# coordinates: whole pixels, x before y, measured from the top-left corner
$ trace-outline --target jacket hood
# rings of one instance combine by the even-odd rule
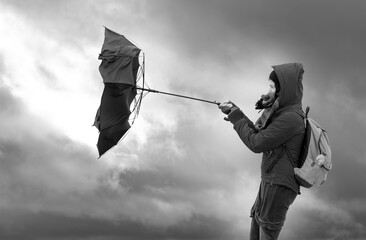
[[[302,99],[303,95],[303,86],[302,82],[303,76],[304,71],[302,63],[288,63],[284,64],[272,66],[278,78],[280,85],[280,90],[278,94],[279,98],[279,109],[284,107],[289,106],[296,104],[301,104]]]

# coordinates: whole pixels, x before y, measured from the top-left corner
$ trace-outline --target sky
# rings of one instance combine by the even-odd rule
[[[259,187],[261,155],[250,152],[215,105],[151,93],[144,98],[139,116],[126,137],[114,148],[99,159],[96,146],[98,130],[92,127],[103,89],[98,57],[104,40],[104,26],[125,36],[142,49],[146,58],[146,80],[151,88],[220,102],[230,100],[240,107],[254,122],[260,115],[253,107],[259,96],[268,90],[268,77],[273,65],[291,62],[301,62],[305,68],[303,106],[311,106],[310,115],[327,130],[331,142],[333,166],[326,183],[317,189],[303,189],[289,210],[280,239],[317,240],[366,239],[366,155],[365,58],[366,52],[365,1],[315,0],[302,1],[280,0],[224,0],[187,0],[84,1],[78,0],[0,0],[0,130],[0,239],[68,240],[163,239],[170,240],[193,239],[227,239],[231,240],[248,239],[250,222],[249,213]]]

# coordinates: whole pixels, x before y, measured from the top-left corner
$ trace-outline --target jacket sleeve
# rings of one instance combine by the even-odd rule
[[[228,118],[233,124],[233,126],[240,138],[247,147],[252,151],[256,153],[259,153],[272,150],[280,146],[285,143],[295,134],[298,127],[297,120],[296,122],[297,113],[291,112],[286,112],[273,119],[271,123],[265,128],[258,131],[253,124],[245,115],[240,109],[235,109],[229,114]]]

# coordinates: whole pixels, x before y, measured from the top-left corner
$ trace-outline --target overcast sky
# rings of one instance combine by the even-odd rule
[[[150,93],[144,98],[140,114],[126,138],[99,160],[96,146],[98,131],[92,126],[103,89],[103,83],[98,71],[99,62],[97,58],[103,43],[105,26],[127,37],[142,49],[146,57],[146,80],[151,88],[218,101],[233,100],[254,122],[259,116],[253,105],[260,96],[268,90],[268,77],[272,65],[291,62],[300,62],[305,66],[303,106],[311,106],[310,114],[328,131],[332,145],[333,169],[326,184],[315,190],[304,189],[290,209],[281,239],[366,239],[366,109],[365,105],[366,1],[316,0],[301,1],[281,0],[211,1],[175,0],[96,1],[66,0],[60,1],[38,0],[0,0],[0,158],[0,239],[88,239],[92,240],[137,239],[247,239],[250,224],[249,211],[255,199],[260,180],[260,155],[249,152],[215,105]]]

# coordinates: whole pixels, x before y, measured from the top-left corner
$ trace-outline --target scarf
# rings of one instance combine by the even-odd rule
[[[272,116],[275,111],[279,108],[279,98],[277,98],[273,104],[269,107],[264,109],[261,116],[259,118],[256,122],[255,124],[255,128],[258,130],[260,130],[266,127],[269,120]]]

